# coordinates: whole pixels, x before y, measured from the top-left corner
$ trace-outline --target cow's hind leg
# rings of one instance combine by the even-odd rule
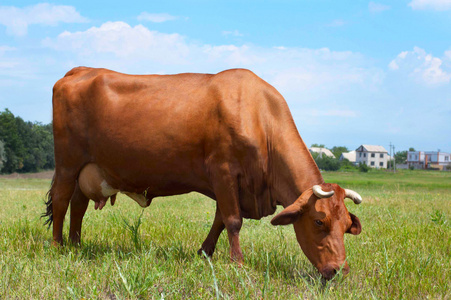
[[[49,216],[49,220],[53,220],[53,245],[63,245],[63,235],[62,233],[64,220],[69,204],[72,195],[76,184],[76,174],[71,174],[63,172],[59,172],[56,170],[53,183],[49,193],[49,199],[47,203],[47,208],[51,204],[52,212],[51,216]]]
[[[220,235],[226,226],[222,220],[221,214],[217,204],[215,216],[213,223],[213,224],[207,237],[203,243],[201,248],[198,252],[199,255],[202,255],[202,252],[205,252],[207,256],[211,257],[213,254],[215,250],[216,244]]]
[[[89,199],[84,195],[80,189],[79,185],[77,182],[74,192],[70,201],[70,226],[69,237],[70,241],[74,244],[80,244],[81,232],[83,218],[88,207]]]

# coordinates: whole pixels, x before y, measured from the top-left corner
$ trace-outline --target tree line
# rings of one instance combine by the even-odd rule
[[[53,135],[52,124],[43,124],[39,122],[33,122],[25,121],[21,118],[17,116],[7,109],[0,111],[0,173],[27,172],[35,172],[48,169],[53,169],[55,165],[54,160]]]

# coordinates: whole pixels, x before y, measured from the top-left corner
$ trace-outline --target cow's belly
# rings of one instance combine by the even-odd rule
[[[115,195],[120,192],[126,195],[138,203],[142,207],[146,207],[150,205],[152,199],[147,199],[145,193],[140,194],[135,192],[127,191],[122,190],[108,182],[107,177],[104,172],[100,167],[93,163],[90,163],[84,166],[79,175],[78,182],[80,189],[85,196],[90,199],[101,203],[100,209],[104,206],[106,201],[111,197]]]
[[[92,151],[92,160],[102,169],[104,177],[110,186],[121,191],[140,194],[147,190],[147,198],[182,194],[194,191],[203,192],[212,190],[209,176],[202,151],[202,147],[196,145],[178,144],[150,142],[130,144],[109,140],[102,143],[101,151]]]

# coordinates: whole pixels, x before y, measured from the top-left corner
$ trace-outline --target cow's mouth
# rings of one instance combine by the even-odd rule
[[[345,276],[349,273],[350,270],[348,265],[346,264],[345,266],[341,267],[337,265],[331,264],[326,265],[326,266],[319,270],[324,279],[329,280],[333,279],[339,273]]]

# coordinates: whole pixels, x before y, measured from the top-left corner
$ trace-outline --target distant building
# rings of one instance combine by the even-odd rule
[[[387,162],[391,159],[388,154],[387,150],[383,146],[375,145],[362,145],[356,149],[356,164],[363,163],[373,168],[387,168]]]
[[[425,155],[424,151],[408,151],[407,156],[407,163],[408,167],[411,167],[415,169],[424,169],[425,167]]]
[[[346,159],[350,162],[355,165],[357,164],[356,161],[356,152],[354,149],[353,151],[347,152],[343,152],[340,157],[339,160],[341,161],[345,159]]]
[[[408,151],[407,156],[407,162],[408,166],[417,169],[423,169],[431,167],[436,167],[443,170],[443,167],[451,164],[451,154],[446,152],[432,151]]]
[[[329,157],[335,158],[334,154],[328,149],[324,148],[314,147],[312,147],[308,150],[312,153],[318,153],[320,158],[322,158],[322,155],[325,155]]]

